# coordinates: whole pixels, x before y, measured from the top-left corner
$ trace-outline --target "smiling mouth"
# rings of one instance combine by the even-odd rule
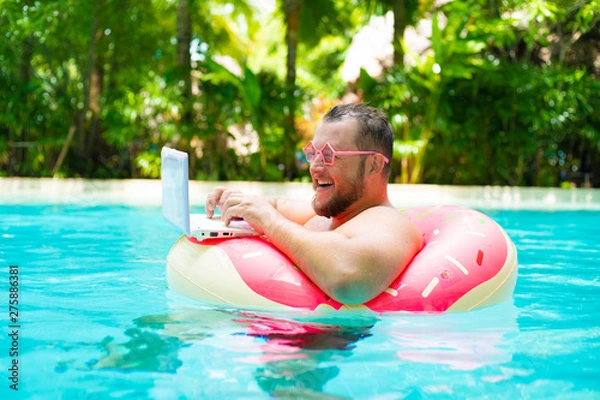
[[[316,180],[317,188],[319,188],[324,189],[333,186],[333,181],[325,180]]]

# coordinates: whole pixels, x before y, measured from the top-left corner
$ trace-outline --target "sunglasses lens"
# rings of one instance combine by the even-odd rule
[[[316,149],[311,141],[307,146],[302,149],[308,162],[313,162],[320,154],[324,164],[330,166],[334,164],[335,152],[331,146],[327,143],[321,150]]]
[[[314,160],[315,156],[315,150],[314,146],[310,145],[307,145],[303,150],[306,158],[308,162],[312,162]]]
[[[323,158],[325,164],[332,165],[334,161],[335,156],[335,152],[331,147],[329,144],[326,144],[324,148],[321,151]]]

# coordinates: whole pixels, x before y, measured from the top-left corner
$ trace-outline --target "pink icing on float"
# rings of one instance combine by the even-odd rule
[[[313,283],[282,253],[266,240],[257,237],[205,240],[201,242],[183,235],[174,245],[167,258],[167,280],[170,288],[189,297],[219,305],[231,305],[241,308],[278,308],[318,310],[348,310],[384,313],[401,311],[422,312],[464,311],[495,304],[511,298],[517,279],[517,258],[515,246],[501,227],[489,217],[475,210],[451,206],[415,207],[400,211],[414,222],[423,235],[423,248],[387,290],[368,302],[357,306],[344,305],[330,298]]]

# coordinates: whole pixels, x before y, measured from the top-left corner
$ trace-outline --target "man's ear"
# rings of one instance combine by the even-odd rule
[[[378,174],[381,172],[385,165],[385,161],[383,156],[379,154],[372,157],[371,158],[369,172],[374,175]]]

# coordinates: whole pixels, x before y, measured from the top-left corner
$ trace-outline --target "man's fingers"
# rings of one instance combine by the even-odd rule
[[[207,197],[205,206],[205,210],[207,217],[212,218],[214,215],[214,210],[222,204],[222,197],[227,188],[223,187],[216,187],[209,193]]]
[[[207,217],[211,218],[214,216],[214,212],[217,208],[223,213],[233,204],[235,204],[235,198],[242,198],[242,192],[239,190],[231,190],[224,187],[216,187],[211,191],[207,197],[205,206],[205,210]]]

